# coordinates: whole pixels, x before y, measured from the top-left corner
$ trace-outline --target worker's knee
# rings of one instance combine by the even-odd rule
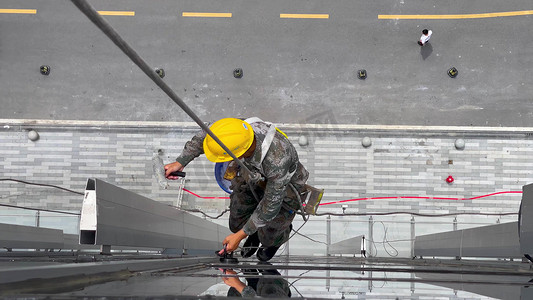
[[[264,227],[259,228],[258,233],[261,244],[265,247],[277,246],[278,247],[285,243],[289,238],[290,233],[291,229],[291,221],[279,223],[274,222]]]

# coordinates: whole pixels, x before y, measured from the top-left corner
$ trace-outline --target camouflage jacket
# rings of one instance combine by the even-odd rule
[[[256,148],[252,156],[243,160],[243,163],[253,172],[259,172],[266,180],[266,187],[264,195],[259,204],[250,218],[243,228],[244,232],[248,235],[255,233],[257,229],[264,226],[270,221],[276,217],[280,210],[286,197],[288,184],[292,183],[298,191],[303,191],[306,180],[307,181],[309,173],[299,161],[298,155],[296,149],[284,135],[277,130],[264,158],[262,160],[262,146],[270,127],[274,125],[263,122],[255,122],[250,124],[252,126],[256,140]],[[185,145],[181,154],[176,160],[184,166],[203,153],[203,140],[207,134],[203,131],[200,131],[189,141]]]

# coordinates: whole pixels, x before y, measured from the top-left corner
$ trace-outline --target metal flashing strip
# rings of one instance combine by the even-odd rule
[[[439,233],[419,236],[416,237],[414,245],[414,256],[447,257],[473,257],[496,258],[517,258],[522,257],[518,235],[518,222],[507,223],[480,227]]]
[[[352,255],[361,254],[364,249],[364,235],[360,235],[355,237],[347,239],[334,243],[329,246],[329,254],[348,254]]]
[[[533,255],[533,184],[523,185],[523,192],[519,216],[519,222],[518,226],[519,230],[520,248],[522,253],[531,256]]]
[[[180,210],[97,179],[88,179],[82,207],[82,212],[80,220],[80,244],[100,245],[104,247],[119,246],[203,250],[216,250],[221,248],[221,242],[230,232],[228,228],[222,226]]]
[[[508,133],[533,133],[533,127],[498,127],[476,126],[430,126],[408,125],[374,125],[352,124],[307,124],[285,123],[279,123],[275,125],[284,130],[304,131],[310,130],[349,131],[415,132],[436,133],[484,133],[488,134],[495,133],[499,134]],[[199,129],[197,124],[193,122],[167,122],[145,121],[95,121],[73,120],[44,120],[22,119],[0,119],[0,125],[7,129],[11,126],[37,127],[41,126],[76,127],[113,128],[122,128],[126,127],[137,128],[164,128]]]
[[[0,232],[2,233],[0,237],[0,248],[19,249],[62,249],[64,245],[63,231],[62,230],[30,226],[26,226],[0,223]]]

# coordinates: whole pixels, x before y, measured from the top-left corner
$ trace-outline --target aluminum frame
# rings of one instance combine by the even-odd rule
[[[62,230],[29,226],[0,223],[0,247],[10,249],[60,249],[64,248],[64,239]]]
[[[511,222],[509,223],[499,224],[461,230],[418,236],[415,238],[414,247],[414,256],[431,256],[454,257],[460,258],[465,257],[509,258],[518,258],[522,257],[518,235],[518,222]]]
[[[231,233],[228,228],[214,223],[165,204],[153,200],[97,179],[88,179],[85,192],[80,220],[80,244],[102,245],[102,249],[109,250],[111,246],[118,246],[204,250],[213,250],[221,249],[223,239]]]
[[[522,253],[530,256],[533,255],[533,184],[523,185],[523,191],[522,198],[519,215],[519,230],[520,248]]]
[[[365,249],[364,244],[365,239],[364,235],[360,235],[355,237],[343,240],[339,242],[334,243],[329,246],[329,254],[341,254],[339,255],[345,254],[354,255],[359,254],[363,254]]]

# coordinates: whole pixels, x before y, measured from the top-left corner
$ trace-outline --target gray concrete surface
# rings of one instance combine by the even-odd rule
[[[455,20],[378,20],[378,14],[463,14],[525,10],[532,9],[530,0],[458,2],[454,0],[440,1],[302,1],[223,1],[102,1],[91,1],[97,10],[118,10],[135,11],[135,17],[109,16],[105,17],[141,55],[152,66],[165,68],[165,80],[201,118],[209,120],[230,116],[256,116],[276,122],[301,123],[456,125],[501,126],[533,126],[533,88],[532,81],[533,45],[532,16]],[[0,8],[25,8],[38,9],[35,15],[0,14],[0,118],[115,120],[190,121],[188,117],[143,74],[69,1],[3,0]],[[232,12],[233,18],[184,18],[181,12]],[[330,14],[329,19],[280,19],[279,13],[313,13]],[[424,26],[434,31],[430,46],[421,50],[416,42]],[[37,70],[41,64],[49,64],[53,69],[49,76],[41,76]],[[355,72],[362,68],[367,69],[368,77],[365,81],[357,80]],[[459,76],[452,80],[445,73],[453,65],[459,70]],[[245,73],[242,79],[232,78],[232,69],[242,67]]]

